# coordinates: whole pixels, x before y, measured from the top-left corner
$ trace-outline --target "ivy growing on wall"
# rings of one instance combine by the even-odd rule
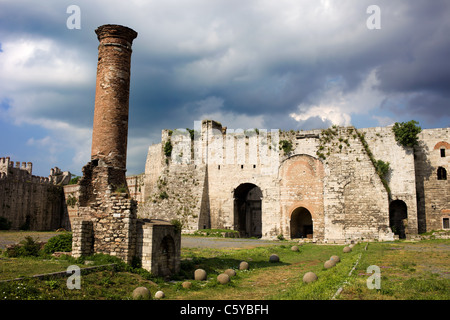
[[[169,140],[165,143],[164,148],[164,153],[166,157],[170,157],[172,152],[173,147],[171,141],[172,140]]]
[[[365,135],[360,133],[357,130],[356,132],[366,152],[375,168],[377,173],[379,176],[385,188],[389,195],[390,195],[390,188],[386,179],[386,176],[389,171],[390,167],[389,166],[389,162],[385,162],[381,160],[376,161],[365,139]]]

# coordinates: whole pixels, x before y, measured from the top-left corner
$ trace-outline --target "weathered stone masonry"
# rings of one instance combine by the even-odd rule
[[[423,130],[419,137],[419,144],[415,149],[402,146],[396,142],[392,127],[382,127],[358,129],[351,127],[334,127],[324,130],[273,132],[228,130],[216,121],[206,120],[195,130],[194,138],[185,129],[173,130],[163,130],[161,143],[149,147],[145,172],[143,192],[139,208],[139,217],[152,218],[176,219],[181,220],[185,233],[204,228],[224,228],[237,230],[244,236],[261,236],[267,239],[281,236],[285,238],[310,237],[317,241],[334,242],[346,242],[359,239],[387,240],[392,239],[394,234],[400,237],[413,237],[420,232],[448,228],[448,219],[450,214],[449,183],[445,178],[449,167],[449,128]],[[390,168],[384,182],[377,173],[373,161],[389,162]],[[278,148],[281,141],[290,141],[293,150],[286,153]],[[164,147],[169,141],[173,147],[170,157],[164,153]],[[250,190],[257,190],[260,199],[250,199]],[[279,151],[264,159],[260,156],[269,150]]]
[[[179,271],[180,241],[180,230],[176,230],[173,224],[152,220],[137,220],[137,203],[130,195],[126,177],[126,164],[129,98],[131,49],[132,41],[137,37],[137,33],[128,27],[116,25],[103,25],[95,31],[99,40],[97,78],[91,156],[91,161],[83,167],[83,176],[80,180],[78,189],[74,188],[71,192],[77,194],[77,204],[77,217],[72,220],[73,240],[72,253],[74,257],[96,253],[103,253],[116,256],[130,264],[136,258],[142,261],[142,266],[157,275],[168,275]]]
[[[70,222],[68,218],[64,213],[63,208],[64,201],[62,185],[67,184],[71,176],[69,172],[63,172],[58,168],[51,169],[49,177],[40,177],[32,174],[32,162],[12,162],[8,156],[0,159],[0,217],[4,218],[11,223],[11,229],[24,229],[41,231],[50,230],[54,230],[61,227],[66,227],[70,226]]]

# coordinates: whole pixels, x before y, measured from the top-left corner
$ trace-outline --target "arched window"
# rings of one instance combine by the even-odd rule
[[[447,174],[446,169],[442,167],[438,167],[437,174],[437,179],[440,180],[447,180]]]

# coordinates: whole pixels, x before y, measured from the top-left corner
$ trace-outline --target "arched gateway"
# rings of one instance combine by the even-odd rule
[[[250,183],[243,183],[234,190],[234,229],[240,232],[240,237],[262,237],[262,208],[261,204],[262,196],[262,192],[260,188],[254,184]]]
[[[313,238],[313,222],[311,214],[308,209],[302,207],[298,207],[292,212],[290,222],[290,233],[291,239],[298,238]]]
[[[302,154],[292,156],[286,159],[281,165],[279,170],[280,190],[280,204],[281,214],[283,221],[280,232],[284,237],[297,238],[312,238],[320,240],[324,238],[324,209],[323,190],[324,166],[320,160],[309,155]]]

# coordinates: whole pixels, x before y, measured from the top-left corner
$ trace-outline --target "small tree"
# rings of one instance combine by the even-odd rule
[[[396,141],[400,143],[401,145],[409,147],[414,147],[418,142],[418,135],[422,130],[420,126],[418,126],[418,122],[414,120],[410,120],[412,121],[400,123],[396,122],[393,127],[393,131],[395,136]]]

